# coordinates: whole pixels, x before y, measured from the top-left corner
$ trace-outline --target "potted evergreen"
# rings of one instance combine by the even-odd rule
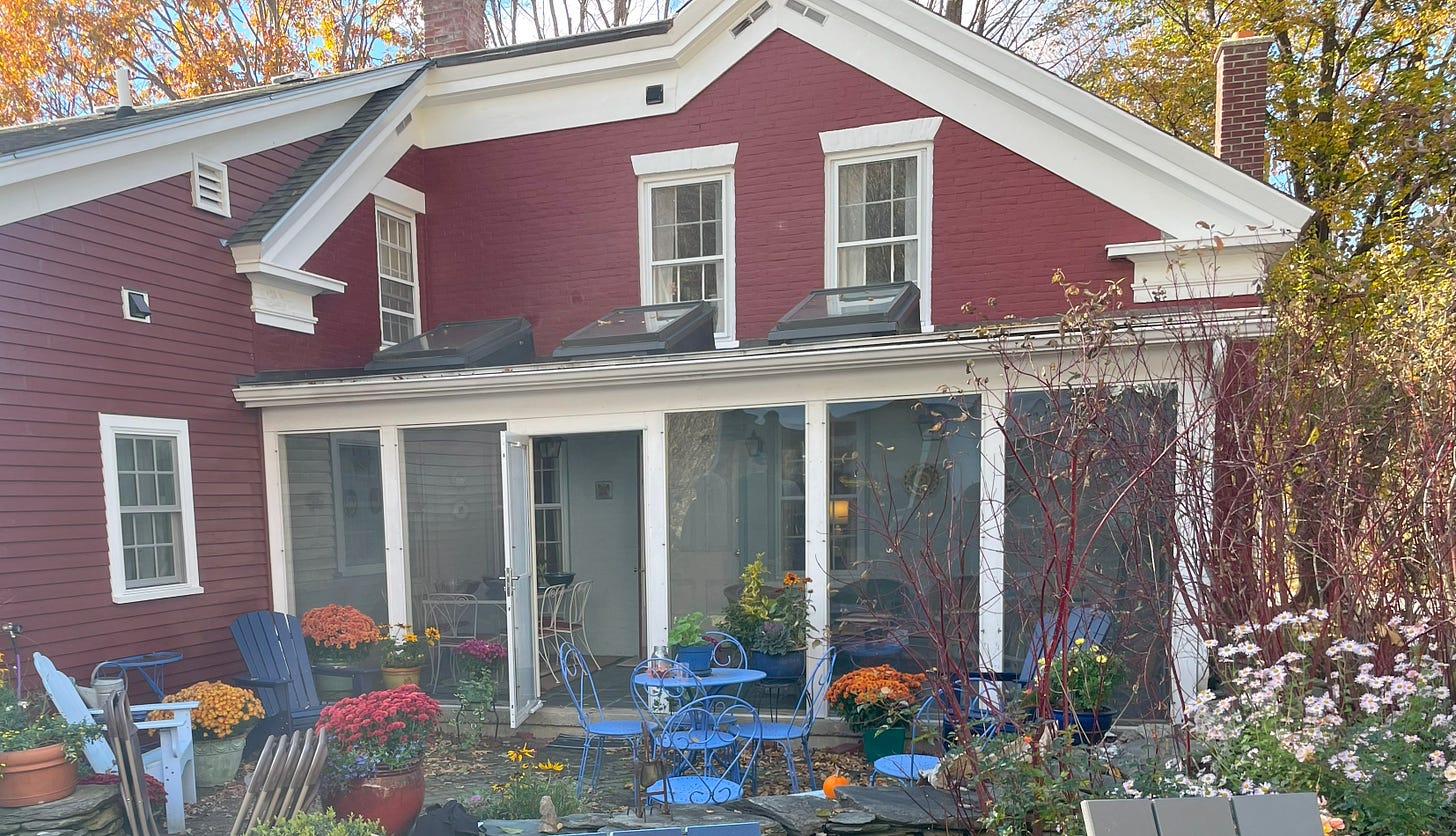
[[[742,587],[737,600],[725,607],[722,621],[724,631],[734,636],[749,654],[748,666],[763,671],[771,679],[792,679],[803,675],[805,663],[804,653],[810,640],[809,625],[808,578],[787,571],[782,579],[783,587],[773,593],[763,587],[763,577],[766,571],[760,554],[744,569],[740,577]]]

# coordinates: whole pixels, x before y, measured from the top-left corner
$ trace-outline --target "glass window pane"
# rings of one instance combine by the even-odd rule
[[[115,441],[117,454],[117,466],[120,471],[131,471],[136,469],[134,440],[128,437],[118,436]]]
[[[702,217],[700,187],[697,183],[677,187],[676,212],[675,220],[681,224],[698,222]]]
[[[134,507],[138,505],[138,497],[137,476],[130,474],[121,474],[118,479],[120,489],[119,494],[120,505],[124,508],[129,507]]]
[[[700,226],[696,224],[687,224],[676,227],[676,258],[694,258],[702,255],[701,232]]]
[[[159,546],[156,550],[156,567],[157,577],[162,578],[172,578],[176,576],[175,566],[173,558],[173,549],[169,546]]]
[[[154,471],[156,464],[152,439],[139,438],[135,440],[136,454],[136,470],[141,471]]]
[[[134,546],[136,542],[134,530],[135,519],[133,514],[123,514],[121,517],[121,530],[123,547]]]
[[[865,165],[844,165],[839,167],[839,201],[841,206],[864,203],[865,199]]]
[[[139,574],[136,550],[133,548],[124,548],[123,553],[123,559],[124,575],[127,581],[134,581],[139,579]]]
[[[157,505],[157,478],[153,475],[148,474],[137,477],[138,489],[138,505],[144,507],[151,507]]]
[[[864,206],[866,237],[870,239],[877,239],[890,237],[894,234],[891,222],[891,203],[879,202]]]
[[[157,480],[158,502],[159,505],[168,506],[177,504],[177,497],[175,487],[175,478],[170,473],[159,475]]]
[[[171,472],[175,470],[173,453],[176,442],[172,439],[156,439],[154,443],[156,458],[156,467],[159,472]]]

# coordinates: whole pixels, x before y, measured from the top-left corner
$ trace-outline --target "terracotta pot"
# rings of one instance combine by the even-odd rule
[[[217,739],[198,739],[194,741],[194,766],[195,782],[198,787],[208,788],[221,786],[233,780],[238,773],[246,741],[246,734],[239,734],[232,737]]]
[[[381,667],[381,673],[384,689],[389,690],[408,684],[419,685],[421,666],[412,666],[410,667]]]
[[[381,772],[371,777],[355,779],[325,795],[323,801],[324,807],[331,807],[340,820],[356,814],[364,819],[378,821],[387,836],[403,836],[409,832],[414,821],[423,806],[424,796],[424,778],[423,761],[406,768]]]
[[[3,773],[0,773],[0,807],[22,807],[56,800],[70,796],[75,790],[77,779],[75,763],[66,759],[64,746],[60,743],[33,749],[0,753],[0,763],[4,764]]]

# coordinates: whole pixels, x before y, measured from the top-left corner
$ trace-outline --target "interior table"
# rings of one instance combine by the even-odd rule
[[[154,651],[147,653],[103,661],[93,669],[92,681],[114,671],[115,675],[125,681],[132,670],[139,674],[156,695],[158,703],[165,698],[164,675],[164,666],[181,660],[184,656],[178,651]]]

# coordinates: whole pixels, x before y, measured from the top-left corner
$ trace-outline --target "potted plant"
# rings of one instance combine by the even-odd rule
[[[1049,661],[1038,659],[1036,678],[1046,677],[1053,704],[1060,703],[1061,707],[1052,709],[1052,716],[1060,728],[1072,730],[1074,743],[1099,743],[1112,725],[1115,715],[1109,704],[1112,692],[1127,677],[1127,668],[1120,658],[1098,645],[1079,637],[1067,648]]]
[[[879,757],[904,752],[907,728],[916,710],[915,694],[924,685],[925,675],[902,673],[887,665],[852,670],[833,682],[825,697],[831,709],[849,724],[852,730],[861,733],[865,757],[871,763]]]
[[[324,708],[315,727],[331,736],[322,787],[324,806],[331,807],[341,819],[353,815],[379,821],[387,836],[404,836],[424,804],[423,757],[438,727],[440,704],[413,684],[395,688],[343,699]]]
[[[263,705],[253,691],[218,681],[205,681],[187,687],[163,698],[165,703],[194,702],[198,706],[190,711],[194,738],[194,761],[195,783],[200,787],[215,787],[224,785],[234,779],[240,765],[248,731],[265,716]],[[171,719],[172,711],[156,710],[148,714],[148,720]]]
[[[711,672],[713,655],[716,648],[704,635],[704,626],[707,616],[699,610],[676,618],[669,628],[668,639],[676,659],[695,673],[704,674]]]
[[[379,641],[383,649],[381,661],[381,671],[384,687],[390,689],[406,684],[419,684],[419,674],[429,648],[436,647],[440,638],[440,631],[434,627],[427,627],[422,637],[413,631],[410,624],[402,623],[393,625],[379,625]]]
[[[50,710],[46,699],[23,700],[4,682],[3,667],[0,667],[0,807],[22,807],[67,797],[74,792],[77,779],[75,762],[85,743],[100,736],[100,728],[93,724],[87,725],[71,724]]]
[[[473,739],[480,737],[486,713],[494,711],[494,702],[499,664],[509,657],[507,649],[497,642],[479,639],[469,639],[454,649],[454,658],[457,675],[460,710],[457,716],[457,733],[461,722],[465,723],[468,730],[467,736]]]
[[[809,626],[808,579],[789,571],[783,576],[783,589],[772,594],[763,588],[763,577],[766,571],[760,554],[744,570],[740,577],[742,586],[738,599],[725,608],[722,621],[724,631],[734,636],[749,654],[749,666],[763,671],[772,679],[791,679],[803,674],[804,666],[804,652],[810,639]]]
[[[374,620],[354,607],[335,603],[306,611],[300,621],[302,632],[307,642],[311,661],[318,666],[349,666],[361,662],[380,637]]]

